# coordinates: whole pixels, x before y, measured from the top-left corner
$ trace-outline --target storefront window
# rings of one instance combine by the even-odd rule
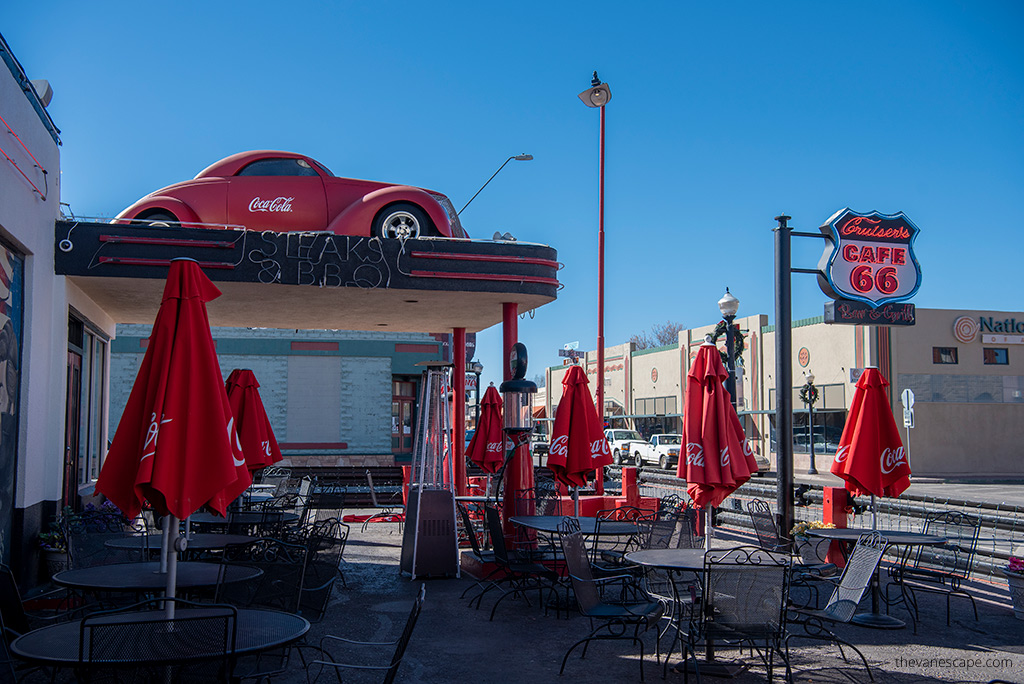
[[[1008,365],[1008,349],[1004,348],[984,348],[983,351],[984,365]]]
[[[958,349],[955,347],[933,347],[933,364],[958,364]]]

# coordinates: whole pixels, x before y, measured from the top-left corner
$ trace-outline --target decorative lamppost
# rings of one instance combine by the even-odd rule
[[[604,358],[605,354],[604,333],[604,238],[605,139],[606,105],[611,97],[610,86],[599,79],[596,71],[594,70],[591,87],[577,95],[586,106],[600,109],[599,158],[599,220],[598,243],[598,320],[597,343],[597,377],[596,402],[599,415],[603,425],[605,408],[604,403]],[[603,486],[599,477],[599,493],[603,492]]]
[[[457,213],[460,215],[468,206],[505,166],[512,160],[521,161],[529,161],[535,159],[531,154],[512,155],[503,163],[470,199]]]
[[[800,390],[800,399],[804,402],[807,407],[808,413],[808,434],[810,458],[810,464],[807,474],[818,474],[815,463],[815,456],[813,426],[813,417],[814,405],[819,397],[818,391],[814,384],[814,374],[809,371],[805,375],[806,383]]]
[[[470,372],[474,373],[476,377],[476,393],[475,400],[476,406],[475,410],[474,429],[478,427],[480,412],[481,393],[480,382],[480,378],[484,368],[483,364],[477,360],[473,360],[469,368]]]
[[[730,395],[734,410],[737,406],[735,352],[735,334],[734,321],[739,305],[739,300],[731,294],[727,286],[724,296],[717,303],[726,325],[726,348],[728,377],[726,388]]]

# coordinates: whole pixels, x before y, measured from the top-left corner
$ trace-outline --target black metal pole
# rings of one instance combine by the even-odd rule
[[[726,330],[727,368],[728,374],[726,390],[729,392],[734,409],[737,408],[736,381],[735,356],[735,336],[733,323],[735,315],[724,317],[726,324]]]
[[[812,398],[814,390],[814,383],[808,383],[809,388],[808,397],[808,421],[809,437],[810,465],[807,474],[818,474],[815,462],[814,439],[813,427],[814,423],[814,402]]]
[[[476,398],[476,403],[474,429],[477,429],[479,423],[480,413],[480,403],[481,399],[480,390],[480,381],[481,373],[476,371]]]
[[[787,223],[791,216],[780,215],[774,218],[778,223],[775,232],[776,315],[776,439],[778,476],[777,481],[777,503],[779,531],[787,536],[792,528],[794,504],[793,489],[793,456],[792,341],[791,282],[791,229]]]

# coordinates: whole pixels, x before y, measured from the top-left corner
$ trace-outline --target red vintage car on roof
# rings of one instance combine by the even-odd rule
[[[319,162],[300,154],[265,150],[238,153],[214,163],[191,180],[165,187],[144,197],[120,213],[113,221],[144,220],[158,226],[202,224],[206,227],[239,226],[255,230],[292,231],[329,231],[336,234],[400,239],[433,236],[467,238],[451,201],[444,194],[411,186],[337,177]]]

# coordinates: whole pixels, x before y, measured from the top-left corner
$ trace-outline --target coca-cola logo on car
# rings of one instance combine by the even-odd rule
[[[567,457],[568,451],[568,435],[560,435],[553,440],[549,448],[550,454],[564,458]]]
[[[882,451],[880,458],[880,466],[882,474],[888,474],[892,472],[898,467],[906,463],[906,456],[903,446],[896,449],[887,448]]]
[[[250,212],[285,212],[289,213],[293,211],[292,204],[294,197],[277,197],[273,199],[262,199],[258,196],[253,198],[248,207]]]
[[[694,443],[688,443],[686,447],[686,459],[687,465],[702,467],[704,466],[704,457],[702,444]]]

